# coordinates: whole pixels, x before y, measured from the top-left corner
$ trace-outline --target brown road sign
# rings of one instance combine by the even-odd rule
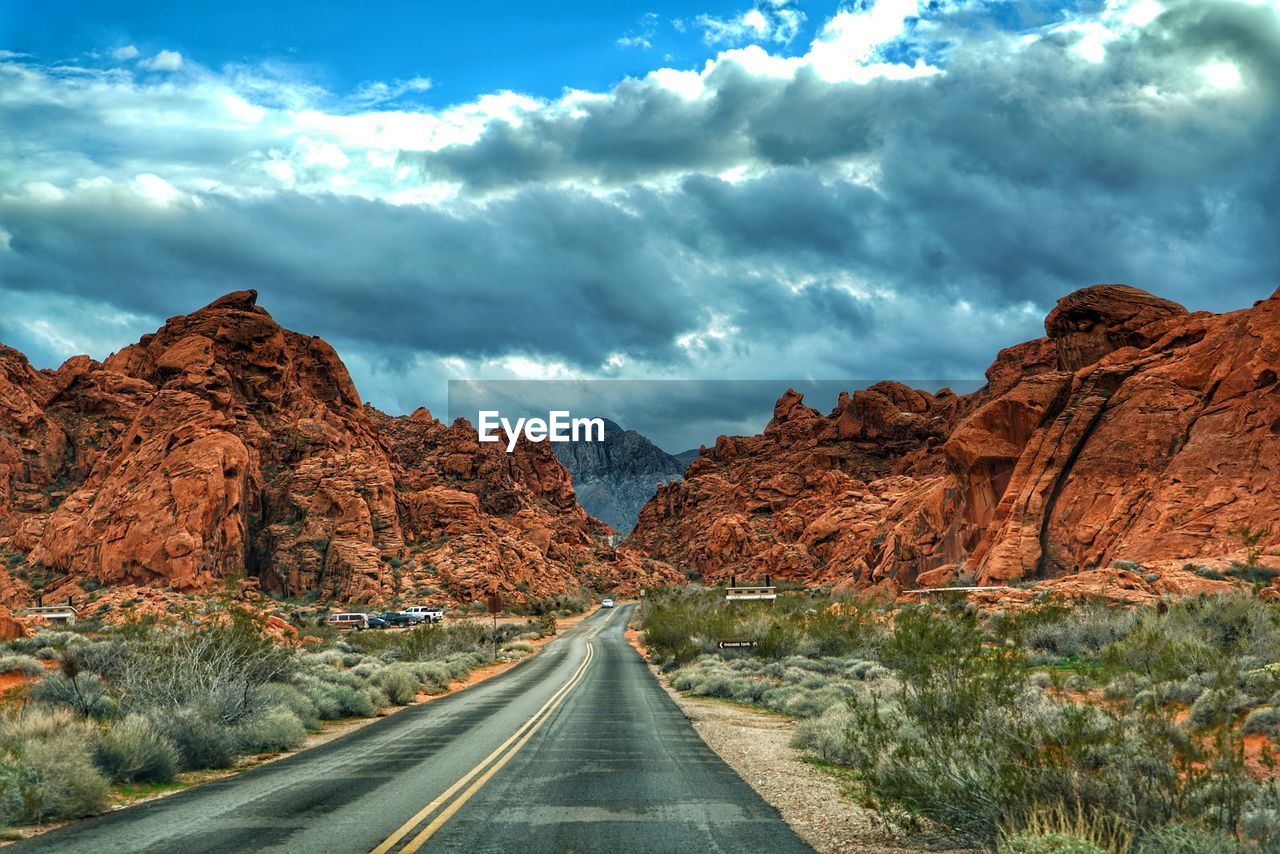
[[[757,645],[757,641],[753,640],[739,639],[732,639],[730,640],[718,640],[718,647],[721,649],[754,649]]]
[[[489,595],[488,600],[488,612],[494,615],[498,614],[502,609],[502,599],[499,593],[495,592]]]

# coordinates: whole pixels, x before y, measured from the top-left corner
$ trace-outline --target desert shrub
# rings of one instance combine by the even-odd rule
[[[1028,683],[1032,686],[1043,690],[1053,686],[1053,678],[1051,674],[1045,671],[1038,671],[1031,674],[1028,678]]]
[[[248,753],[264,753],[291,750],[300,746],[305,742],[306,734],[303,724],[293,712],[287,709],[277,707],[243,720],[233,728],[233,733],[238,749]]]
[[[371,717],[376,713],[377,705],[374,701],[374,695],[368,689],[364,690],[345,685],[334,685],[329,687],[327,696],[331,703],[331,707],[335,710],[334,718],[347,717]]]
[[[1264,706],[1252,710],[1245,719],[1241,731],[1246,734],[1263,733],[1274,735],[1280,734],[1280,707],[1272,706]]]
[[[1045,606],[1019,618],[1019,626],[1028,649],[1055,654],[1064,658],[1080,657],[1095,658],[1103,648],[1127,636],[1137,622],[1133,612],[1098,602],[1090,602],[1078,607],[1070,608],[1055,605]]]
[[[275,644],[262,633],[264,617],[236,607],[214,614],[210,622],[202,626],[145,630],[125,642],[123,653],[100,671],[116,687],[128,710],[163,713],[186,706],[198,706],[227,726],[261,711],[255,704],[261,686],[286,678],[295,665],[294,653]]]
[[[1048,807],[1061,808],[1069,815],[1109,813],[1130,826],[1146,826],[1168,821],[1183,800],[1187,769],[1198,748],[1167,717],[1149,712],[1125,718],[1105,709],[1051,700],[1026,687],[1024,653],[1008,634],[990,636],[973,614],[909,608],[898,615],[892,637],[882,644],[883,659],[897,670],[901,683],[890,699],[852,697],[852,722],[847,731],[849,762],[871,795],[891,807],[930,821],[979,844],[994,844],[1001,826],[1024,829],[1029,817]]]
[[[444,691],[449,685],[453,677],[448,667],[440,662],[423,662],[412,665],[414,674],[423,685],[427,693],[438,693]]]
[[[26,677],[38,676],[44,672],[44,668],[40,661],[29,655],[14,653],[0,656],[0,674],[8,674],[19,673]]]
[[[511,652],[518,652],[527,654],[532,652],[534,648],[532,643],[526,640],[514,640],[508,642],[502,646],[502,651]]]
[[[315,709],[318,720],[335,720],[343,715],[337,698],[333,696],[329,685],[315,677],[310,675],[297,677],[293,685],[302,693]]]
[[[1230,723],[1235,714],[1244,709],[1248,703],[1248,698],[1232,686],[1231,688],[1215,688],[1205,691],[1192,705],[1187,720],[1189,726],[1197,730],[1203,730],[1215,725],[1220,726]]]
[[[157,731],[152,722],[142,715],[133,714],[111,724],[99,738],[94,757],[96,765],[114,782],[132,783],[139,782],[167,782],[173,779],[178,770],[179,758],[176,748],[164,735]]]
[[[400,633],[396,636],[397,648],[403,661],[421,661],[445,659],[457,653],[479,653],[492,648],[492,640],[486,627],[475,623],[466,622],[445,624],[438,623],[421,625],[406,633]],[[499,627],[503,631],[509,627]]]
[[[315,704],[308,695],[294,685],[283,683],[270,683],[258,689],[257,705],[264,709],[286,709],[294,714],[306,729],[315,729],[318,724],[319,714]]]
[[[1103,698],[1109,700],[1131,699],[1150,682],[1146,679],[1131,673],[1122,673],[1110,681],[1103,689]]]
[[[411,668],[405,665],[401,664],[387,667],[380,672],[376,680],[376,684],[386,695],[390,702],[396,705],[405,705],[415,700],[421,684]]]
[[[537,623],[538,630],[541,635],[545,637],[555,636],[558,630],[556,613],[550,612],[542,615],[538,618]]]
[[[1002,841],[998,849],[999,854],[1056,854],[1108,854],[1108,850],[1097,845],[1087,839],[1061,832],[1039,833],[1032,831],[1019,831]]]
[[[1088,691],[1092,686],[1092,681],[1086,676],[1077,674],[1069,677],[1064,681],[1063,686],[1064,690],[1070,692],[1083,693]]]
[[[791,741],[792,746],[805,750],[827,762],[849,763],[850,757],[847,747],[847,732],[852,723],[852,716],[849,710],[842,706],[832,706],[820,715],[800,721],[796,728]]]
[[[361,659],[357,665],[351,668],[353,673],[363,679],[368,680],[376,680],[377,676],[381,671],[384,665],[381,661],[374,659]]]
[[[997,846],[1000,854],[1016,852],[1043,852],[1047,854],[1091,854],[1095,852],[1125,854],[1132,848],[1133,834],[1127,824],[1112,813],[1098,809],[1071,809],[1059,804],[1033,808],[1016,827],[1007,829]]]
[[[1141,835],[1135,850],[1140,854],[1244,854],[1246,848],[1235,837],[1217,830],[1208,829],[1188,823],[1174,823],[1153,828]]]
[[[61,669],[50,673],[32,688],[30,696],[32,700],[70,709],[82,717],[106,718],[114,714],[117,707],[115,700],[108,694],[108,684],[98,674],[68,669],[64,660]]]
[[[470,652],[453,653],[444,659],[443,663],[449,670],[454,679],[465,679],[475,669],[489,662],[488,656],[482,653]]]
[[[231,768],[239,757],[237,741],[230,728],[219,720],[216,714],[196,707],[178,707],[152,719],[153,723],[167,736],[178,752],[181,767],[188,770]]]
[[[50,819],[74,818],[99,812],[106,807],[109,796],[109,783],[92,763],[96,736],[94,728],[64,709],[29,707],[21,713],[0,718],[0,824],[40,822]]]

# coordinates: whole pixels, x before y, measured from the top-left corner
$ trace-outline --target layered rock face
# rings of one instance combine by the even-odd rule
[[[1195,313],[1131,287],[1101,284],[1064,297],[1046,319],[1046,337],[1002,351],[987,373],[988,385],[970,396],[930,395],[886,383],[852,395],[826,416],[804,407],[797,394],[784,395],[762,436],[721,439],[690,466],[685,481],[663,487],[642,513],[629,544],[716,581],[734,574],[815,580],[897,591],[909,586],[964,581],[980,584],[1061,577],[1125,560],[1164,567],[1243,554],[1243,531],[1256,532],[1280,554],[1280,486],[1271,475],[1280,465],[1280,295],[1225,315]]]
[[[607,523],[620,535],[626,535],[632,530],[640,510],[655,493],[658,485],[680,479],[687,464],[653,444],[648,438],[633,430],[626,430],[605,418],[604,442],[584,441],[561,443],[554,445],[556,456],[572,475],[576,493],[583,508],[593,516]]]
[[[281,329],[248,291],[229,295],[190,315],[170,319],[160,330],[100,363],[78,356],[55,371],[35,371],[17,351],[0,348],[0,545],[10,558],[47,576],[42,593],[51,602],[98,585],[138,585],[176,591],[203,591],[236,577],[256,578],[264,589],[287,596],[376,603],[396,594],[471,598],[495,585],[515,598],[576,590],[583,579],[625,586],[643,578],[648,568],[605,547],[603,529],[577,507],[569,476],[548,451],[523,447],[515,454],[481,454],[466,447],[467,427],[446,428],[428,418],[391,419],[363,405],[339,357],[325,341]],[[0,580],[0,599],[13,606],[39,598],[36,591],[15,572]]]

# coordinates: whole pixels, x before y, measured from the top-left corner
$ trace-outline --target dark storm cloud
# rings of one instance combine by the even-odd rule
[[[1082,33],[1060,30],[1021,46],[999,37],[953,41],[939,75],[859,84],[826,82],[806,67],[784,80],[723,59],[705,77],[708,95],[690,100],[648,79],[627,82],[601,98],[521,108],[519,123],[492,118],[474,142],[405,155],[431,177],[461,182],[461,197],[441,203],[401,205],[317,192],[207,192],[159,206],[113,189],[72,192],[56,201],[14,191],[0,199],[0,296],[21,313],[0,316],[0,338],[43,355],[62,351],[57,320],[83,332],[93,321],[56,307],[74,303],[128,316],[136,331],[234,288],[257,287],[264,305],[288,326],[329,338],[348,357],[366,395],[392,409],[409,409],[447,374],[433,359],[526,359],[596,375],[942,379],[980,377],[998,348],[1040,334],[1045,311],[1065,292],[1098,281],[1125,281],[1198,308],[1235,309],[1269,293],[1280,279],[1280,30],[1274,8],[1217,2],[1178,3],[1144,29],[1110,41],[1100,63],[1081,58]],[[253,161],[233,138],[217,133],[187,171]],[[67,107],[56,114],[56,136],[66,150],[96,122]],[[1200,70],[1208,63],[1233,63],[1241,86],[1214,90]],[[314,139],[294,153],[321,185],[330,168]],[[40,145],[38,113],[27,113],[31,135],[1,151],[36,151]],[[184,147],[165,135],[140,150],[174,158]],[[707,389],[707,411],[739,418],[716,403],[717,389]],[[49,307],[45,327],[26,322],[42,301]],[[648,409],[659,424],[665,406],[656,398]],[[115,148],[107,163],[134,162]],[[745,165],[732,181],[716,176]]]
[[[573,109],[550,110],[522,116],[520,126],[504,121],[493,122],[477,142],[449,146],[434,152],[404,152],[402,160],[418,167],[431,180],[460,180],[475,189],[486,190],[528,183],[576,179],[619,185],[660,175],[692,171],[722,171],[752,157],[776,165],[818,165],[835,158],[873,151],[871,115],[893,84],[880,80],[864,86],[827,84],[806,68],[789,80],[756,76],[736,62],[722,62],[706,76],[710,96],[691,101],[651,78],[624,81],[606,99],[575,104]]]

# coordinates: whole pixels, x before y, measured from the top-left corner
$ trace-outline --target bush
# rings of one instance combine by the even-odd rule
[[[526,640],[516,640],[508,642],[502,646],[502,651],[509,652],[518,652],[526,654],[532,653],[534,648],[532,643]]]
[[[1003,840],[998,849],[1001,854],[1067,854],[1108,854],[1107,849],[1098,846],[1086,839],[1063,833],[1053,833],[1041,834],[1031,831],[1021,831]]]
[[[1280,707],[1272,706],[1265,706],[1254,709],[1250,712],[1242,725],[1241,732],[1245,734],[1265,733],[1272,735],[1280,735]]]
[[[159,733],[146,717],[134,714],[112,724],[100,737],[95,753],[95,764],[114,782],[132,783],[139,782],[167,782],[172,780],[177,772],[179,761],[177,749],[163,734]]]
[[[0,718],[0,824],[26,823],[91,815],[105,808],[109,798],[109,783],[94,766],[92,758],[96,741],[94,728],[63,709],[29,707],[19,715]]]
[[[405,705],[415,700],[421,685],[417,677],[409,667],[403,664],[390,666],[381,671],[375,681],[378,686],[386,695],[390,702],[396,705]]]
[[[1247,706],[1248,700],[1246,696],[1234,688],[1216,688],[1205,691],[1192,705],[1186,723],[1194,730],[1203,730],[1213,726],[1228,725],[1237,713]]]
[[[377,707],[370,692],[345,685],[334,685],[329,688],[327,695],[337,713],[332,716],[336,718],[347,717],[371,717],[376,713]]]
[[[306,732],[302,723],[294,713],[284,708],[275,708],[243,721],[234,728],[233,733],[240,750],[251,754],[280,752],[294,749],[302,745],[306,739]]]
[[[832,706],[819,716],[803,720],[797,726],[791,741],[792,746],[808,751],[824,761],[829,762],[848,763],[851,757],[847,747],[848,738],[847,734],[852,722],[852,715],[847,708],[840,706]]]
[[[181,707],[153,721],[169,739],[178,751],[181,766],[188,770],[211,769],[223,769],[232,767],[239,757],[237,741],[230,728],[217,719],[215,714],[193,707]]]
[[[9,654],[0,656],[0,674],[9,674],[18,673],[28,678],[37,676],[44,673],[44,668],[40,661],[30,655],[20,654]]]
[[[281,683],[270,683],[259,689],[258,705],[267,710],[284,709],[289,711],[308,729],[315,729],[318,725],[319,714],[315,704],[303,691],[292,685]]]
[[[442,692],[447,689],[453,678],[449,668],[441,662],[427,662],[414,665],[414,673],[423,684],[427,693],[433,694]]]
[[[1185,823],[1175,823],[1155,828],[1142,835],[1135,849],[1138,854],[1242,854],[1246,849],[1238,840],[1231,835]]]
[[[69,708],[82,717],[106,718],[112,716],[117,708],[115,700],[107,694],[107,685],[101,677],[96,674],[85,672],[68,673],[65,668],[48,674],[31,688],[31,700]]]

